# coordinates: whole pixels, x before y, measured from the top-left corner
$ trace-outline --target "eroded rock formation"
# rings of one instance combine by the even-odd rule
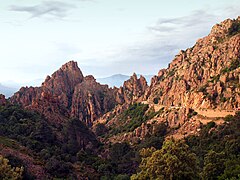
[[[5,105],[6,104],[6,100],[4,95],[0,94],[0,105]]]

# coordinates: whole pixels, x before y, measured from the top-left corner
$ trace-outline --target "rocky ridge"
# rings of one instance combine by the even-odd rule
[[[90,127],[96,119],[112,109],[118,104],[129,103],[143,95],[147,87],[147,83],[144,77],[142,76],[138,79],[135,73],[128,81],[124,83],[123,87],[111,89],[106,85],[102,85],[97,82],[95,78],[91,75],[84,77],[76,62],[70,61],[62,66],[61,68],[52,74],[52,76],[47,76],[41,87],[23,87],[10,98],[11,103],[16,104],[14,103],[20,104],[25,108],[37,111],[43,115],[52,122],[58,124],[63,122],[70,117],[74,118],[75,117],[84,122]]]
[[[116,95],[116,97],[117,101],[121,104],[125,102],[125,103],[129,104],[138,100],[145,92],[148,87],[146,79],[142,76],[138,79],[136,74],[134,73],[130,78],[129,80],[125,81],[122,87],[120,87]]]
[[[185,50],[181,50],[169,65],[167,69],[163,69],[159,71],[158,75],[153,77],[151,81],[151,85],[146,90],[143,96],[139,97],[139,101],[150,106],[148,108],[153,108],[157,114],[154,118],[150,119],[131,132],[119,134],[109,141],[115,142],[122,141],[130,141],[137,136],[140,140],[144,138],[144,134],[151,133],[149,126],[156,126],[152,124],[166,123],[171,129],[175,129],[168,133],[177,138],[181,138],[187,135],[197,133],[202,123],[204,124],[213,120],[217,123],[222,123],[222,119],[228,114],[234,115],[236,111],[240,109],[240,32],[240,17],[234,20],[228,19],[219,24],[214,25],[209,35],[198,40],[194,46]],[[107,125],[115,123],[108,121]],[[116,121],[115,117],[112,121]]]
[[[145,100],[152,101],[156,98],[159,104],[167,106],[179,106],[191,108],[207,108],[230,109],[230,110],[238,108],[240,104],[239,94],[240,90],[238,86],[239,80],[240,37],[239,33],[233,34],[230,33],[232,27],[240,21],[240,17],[239,19],[233,20],[228,19],[219,24],[215,25],[209,35],[201,39],[199,39],[193,47],[180,52],[169,65],[169,69],[160,70],[157,77],[156,75],[152,80],[152,84],[145,94]]]
[[[90,126],[95,122],[107,122],[107,126],[111,126],[121,113],[131,104],[135,102],[140,102],[147,104],[157,112],[161,110],[154,118],[159,123],[163,122],[167,123],[169,127],[181,130],[182,126],[192,132],[196,132],[202,119],[207,119],[212,118],[201,114],[204,111],[214,110],[221,114],[217,118],[221,117],[228,111],[233,114],[240,106],[240,89],[239,85],[240,81],[239,73],[240,57],[240,37],[239,30],[240,16],[235,20],[228,19],[214,26],[209,35],[198,40],[194,46],[185,50],[181,50],[175,57],[167,69],[163,69],[159,71],[158,75],[153,77],[149,88],[143,75],[138,79],[135,73],[119,88],[108,88],[108,86],[97,83],[93,76],[88,76],[84,77],[76,62],[71,61],[64,65],[50,77],[49,75],[41,87],[29,87],[22,88],[10,98],[12,103],[18,103],[27,108],[35,110],[43,114],[51,121],[60,123],[65,121],[68,117],[76,117]],[[186,128],[186,124],[189,120],[194,122],[190,125],[196,128]],[[139,134],[144,125],[136,130],[135,135]]]

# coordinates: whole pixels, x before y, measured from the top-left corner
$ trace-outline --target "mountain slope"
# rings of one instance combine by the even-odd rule
[[[237,24],[239,24],[240,18],[236,20],[226,20],[221,23],[214,26],[211,32],[208,36],[198,40],[196,44],[193,47],[179,53],[169,65],[169,68],[159,71],[158,76],[155,77],[148,91],[145,95],[146,99],[150,101],[155,98],[159,98],[159,104],[167,106],[182,106],[192,108],[207,108],[230,109],[234,109],[240,107],[239,85],[240,49],[240,40],[239,29],[232,33],[232,28]]]
[[[118,107],[110,113],[115,115],[112,119],[106,121],[106,126],[110,128],[118,129],[117,134],[115,133],[113,138],[108,139],[112,142],[124,141],[126,140],[132,142],[132,139],[136,138],[140,140],[154,132],[154,125],[164,123],[169,127],[168,136],[172,136],[179,138],[192,134],[196,134],[200,130],[201,124],[205,124],[213,120],[218,124],[224,122],[223,118],[227,115],[234,115],[236,111],[240,109],[240,27],[240,16],[235,20],[228,19],[219,24],[215,25],[208,36],[198,40],[194,46],[184,51],[182,50],[175,57],[167,69],[163,69],[159,71],[158,75],[152,78],[151,84],[142,97],[138,97],[137,101],[149,106],[146,115],[150,112],[155,113],[154,117],[142,120],[142,124],[137,127],[134,124],[134,129],[128,130],[121,129],[121,127],[128,126],[135,118],[126,120],[124,124],[121,118],[125,112],[126,106]],[[105,122],[103,117],[100,122]],[[128,110],[132,110],[131,106]]]
[[[130,78],[131,82],[126,81],[120,89],[116,88],[112,89],[106,85],[102,85],[97,82],[95,78],[91,75],[84,77],[76,62],[70,61],[64,65],[50,76],[47,77],[40,87],[23,87],[10,98],[11,103],[15,104],[19,104],[28,109],[34,110],[44,115],[50,121],[54,123],[60,124],[71,117],[75,117],[84,122],[90,127],[94,121],[105,113],[114,108],[114,106],[118,104],[129,103],[135,98],[143,95],[147,87],[146,79],[142,76],[138,79],[136,75],[132,78]]]
[[[104,106],[105,98],[111,98],[113,95],[113,89],[108,89],[108,86],[103,86],[96,82],[94,78],[89,76],[84,78],[81,71],[78,67],[76,62],[70,61],[62,66],[61,68],[52,74],[52,76],[47,76],[46,80],[42,84],[42,86],[38,87],[23,87],[16,93],[11,97],[11,102],[23,105],[26,108],[30,109],[35,110],[43,114],[48,119],[54,123],[59,123],[64,122],[67,118],[72,117],[78,117],[82,121],[91,123],[94,118],[94,114],[102,114],[107,110],[111,109],[115,102],[111,103],[108,103],[108,106]],[[78,96],[79,103],[75,104],[77,100],[72,98]],[[84,84],[90,87],[89,89],[84,89]],[[108,92],[108,97],[103,95]],[[103,99],[100,102],[100,95]],[[78,95],[75,93],[80,91]],[[83,86],[83,90],[79,90],[82,88]],[[87,112],[84,114],[85,110]]]
[[[235,20],[228,19],[219,24],[215,25],[208,36],[198,40],[194,46],[184,51],[181,51],[169,65],[167,69],[160,70],[157,76],[152,79],[152,83],[145,94],[145,100],[149,103],[165,108],[166,112],[159,120],[162,121],[167,120],[169,125],[172,127],[180,127],[178,131],[182,135],[196,132],[200,125],[199,123],[205,123],[217,118],[220,119],[228,114],[234,115],[236,111],[240,108],[240,52],[240,16]]]
[[[0,106],[0,154],[11,159],[14,162],[25,166],[25,179],[47,179],[55,177],[66,177],[75,176],[78,174],[82,174],[76,171],[73,166],[75,161],[73,157],[76,159],[76,154],[81,151],[86,153],[90,151],[94,154],[99,144],[94,134],[80,121],[76,119],[70,119],[66,122],[62,123],[61,126],[57,127],[53,124],[51,124],[39,114],[35,112],[25,110],[21,107],[7,104],[9,105]]]

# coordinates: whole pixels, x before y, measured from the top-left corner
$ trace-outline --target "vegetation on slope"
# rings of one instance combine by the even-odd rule
[[[240,134],[239,130],[240,126],[240,111],[234,116],[227,116],[223,125],[216,126],[215,122],[211,122],[204,126],[201,131],[199,136],[192,136],[188,137],[184,140],[176,140],[178,141],[171,140],[165,141],[161,149],[147,148],[140,150],[140,154],[142,158],[138,173],[131,176],[131,179],[207,179],[211,180],[216,179],[222,180],[227,179],[235,180],[240,178]]]
[[[158,113],[152,110],[149,110],[149,105],[147,104],[138,103],[134,103],[130,105],[128,109],[127,109],[118,117],[119,121],[119,124],[114,127],[110,130],[110,134],[117,135],[115,134],[122,133],[131,132],[138,127],[143,123],[150,119],[151,119]]]
[[[75,119],[70,120],[62,127],[57,127],[57,128],[53,126],[37,113],[30,111],[24,110],[18,106],[9,105],[5,106],[0,106],[0,142],[3,147],[11,148],[16,151],[20,151],[21,146],[25,147],[25,151],[21,153],[26,154],[35,160],[39,160],[38,164],[42,165],[47,173],[51,176],[60,178],[69,177],[74,173],[74,169],[73,164],[78,160],[77,155],[78,151],[82,149],[87,150],[84,145],[78,142],[79,139],[77,137],[79,133],[85,134],[80,138],[86,138],[90,141],[96,144],[98,143],[93,135],[84,124],[79,121]],[[26,164],[17,156],[14,158],[10,157],[10,164],[17,161],[20,166],[26,167]],[[29,174],[28,168],[24,168],[25,170],[23,174],[24,178],[31,177],[34,179],[34,174]],[[84,143],[83,139],[81,143]]]

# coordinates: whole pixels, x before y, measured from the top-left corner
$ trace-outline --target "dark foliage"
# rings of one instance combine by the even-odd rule
[[[135,103],[131,105],[130,105],[128,109],[124,111],[120,117],[119,117],[121,125],[117,127],[115,127],[109,132],[112,134],[116,134],[124,132],[131,132],[138,127],[142,125],[141,124],[154,117],[158,112],[151,111],[151,110],[147,112],[148,108],[149,110],[149,105],[140,103]]]
[[[236,20],[235,20],[231,27],[230,27],[228,32],[229,36],[231,36],[235,35],[240,32],[240,22]]]
[[[200,136],[193,136],[186,138],[186,140],[192,151],[197,155],[199,162],[200,168],[202,171],[201,175],[203,179],[238,179],[240,174],[240,168],[239,164],[240,158],[239,151],[240,153],[240,112],[237,112],[235,116],[228,116],[225,118],[226,122],[222,125],[216,126],[215,122],[211,122],[204,126],[200,133]]]
[[[5,137],[16,140],[18,142],[29,149],[33,152],[32,156],[37,158],[43,163],[46,170],[51,176],[58,178],[68,178],[72,177],[73,171],[72,164],[77,161],[77,154],[81,149],[87,151],[84,153],[89,154],[87,147],[88,142],[91,142],[93,147],[98,147],[98,142],[94,135],[81,121],[74,119],[70,119],[66,124],[61,127],[56,128],[49,123],[40,115],[38,113],[22,109],[20,106],[6,105],[8,106],[0,106],[0,137]],[[11,163],[16,164],[20,164],[25,167],[27,166],[20,160],[16,157],[10,157]],[[23,176],[27,179],[34,179],[34,176],[28,173],[28,169],[24,168]],[[65,138],[57,138],[57,134]],[[13,146],[11,147],[16,149],[17,151],[17,147]]]

